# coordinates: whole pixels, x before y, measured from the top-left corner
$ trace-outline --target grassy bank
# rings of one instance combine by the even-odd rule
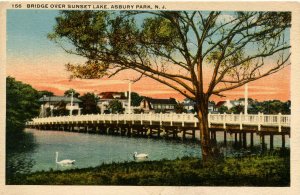
[[[276,155],[255,156],[238,158],[229,158],[207,163],[203,163],[200,159],[194,158],[184,158],[170,161],[168,160],[141,162],[133,162],[106,164],[93,168],[78,169],[63,171],[56,171],[38,172],[25,175],[19,175],[13,179],[9,180],[7,184],[63,185],[167,185],[188,186],[192,185],[197,186],[283,186],[289,186],[290,180],[290,166],[289,157],[284,156]]]

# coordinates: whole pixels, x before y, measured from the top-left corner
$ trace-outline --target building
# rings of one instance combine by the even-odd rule
[[[184,108],[188,113],[192,113],[195,112],[195,107],[196,103],[192,100],[188,98],[185,98],[183,102]],[[213,103],[209,102],[208,105],[208,112],[211,113],[215,112],[215,105]]]
[[[110,112],[108,106],[109,108],[109,103],[114,100],[121,102],[122,106],[122,107],[126,109],[128,106],[128,97],[127,92],[103,92],[98,95],[99,96],[98,107],[100,108],[101,112],[101,114],[108,112]]]
[[[216,104],[216,110],[219,110],[220,107],[223,106],[227,107],[228,109],[229,110],[233,108],[233,107],[240,106],[245,106],[245,99],[243,98],[238,99],[240,100],[231,100],[221,101]],[[248,104],[248,109],[252,108],[252,105],[257,102],[256,101],[250,98],[249,97]]]
[[[173,98],[165,99],[157,99],[146,97],[141,101],[140,105],[141,111],[142,109],[145,113],[156,112],[175,112],[175,106],[177,105],[177,101]]]
[[[45,96],[45,95],[38,100],[38,101],[42,103],[41,106],[40,113],[40,117],[53,116],[55,111],[58,110],[62,103],[65,104],[65,109],[69,111],[70,115],[80,115],[81,109],[79,105],[82,101],[79,99],[75,97],[59,96]],[[51,113],[47,113],[47,109],[49,112]]]

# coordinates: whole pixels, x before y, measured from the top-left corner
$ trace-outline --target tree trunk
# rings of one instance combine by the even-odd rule
[[[199,101],[197,107],[197,116],[199,120],[200,137],[202,153],[202,159],[205,161],[214,157],[214,145],[211,141],[209,134],[208,119],[208,101],[204,101]]]

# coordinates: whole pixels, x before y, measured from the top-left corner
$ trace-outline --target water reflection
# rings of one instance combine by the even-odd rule
[[[37,147],[37,143],[36,143],[34,135],[31,133],[7,133],[6,138],[6,176],[8,184],[10,180],[10,179],[17,176],[20,173],[29,173],[36,162],[35,161],[32,157],[32,153],[34,152]]]
[[[56,131],[42,131],[30,129],[26,129],[24,134],[20,137],[11,137],[7,136],[7,147],[6,160],[7,178],[14,176],[19,173],[25,173],[44,170],[62,170],[78,168],[94,167],[103,164],[115,162],[135,161],[132,154],[136,151],[139,153],[145,153],[149,155],[148,161],[167,159],[170,160],[187,156],[194,157],[201,157],[201,148],[199,140],[193,141],[186,141],[167,139],[159,139],[115,136],[80,133]],[[255,147],[251,149],[242,149],[234,143],[234,137],[228,136],[226,145],[223,143],[222,134],[217,135],[218,141],[217,145],[220,155],[225,157],[247,155],[247,153],[260,153],[261,149],[259,137],[256,137],[254,141]],[[66,159],[73,159],[77,161],[74,165],[60,165],[56,163],[56,151],[58,151],[61,160]],[[140,162],[139,158],[136,162]],[[278,145],[281,144],[274,142]]]

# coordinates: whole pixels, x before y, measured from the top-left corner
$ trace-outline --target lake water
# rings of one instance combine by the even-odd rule
[[[30,129],[26,129],[25,132],[27,138],[21,142],[15,143],[19,145],[18,150],[10,149],[7,153],[7,163],[12,171],[10,172],[30,172],[42,170],[61,169],[92,167],[105,163],[131,161],[133,161],[133,154],[135,151],[139,153],[145,153],[149,154],[149,160],[174,159],[186,156],[201,157],[201,151],[199,142],[185,142],[172,140],[145,138],[127,137],[104,135],[80,133],[57,131],[42,131]],[[61,167],[55,163],[55,151],[59,152],[58,160],[69,159],[76,160],[75,166],[67,167]],[[274,136],[274,147],[281,147],[281,136]],[[223,141],[223,133],[218,133],[216,138],[220,141]],[[234,140],[234,133],[230,137],[229,133],[226,140],[230,141]],[[260,140],[255,135],[255,144],[259,144]],[[286,135],[286,146],[289,147],[289,139]],[[268,143],[268,136],[266,136],[266,143]],[[29,138],[29,143],[25,142]]]

